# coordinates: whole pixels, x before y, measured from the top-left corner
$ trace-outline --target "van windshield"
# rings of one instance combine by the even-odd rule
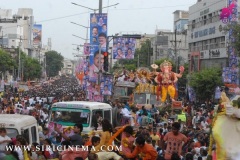
[[[18,133],[17,129],[11,128],[6,128],[7,134],[10,138],[17,138],[15,137],[19,134]]]
[[[82,123],[84,127],[88,127],[89,126],[90,116],[90,111],[87,109],[80,109],[62,108],[53,108],[52,110],[51,121],[56,122],[63,125],[70,126],[75,124],[76,123]]]

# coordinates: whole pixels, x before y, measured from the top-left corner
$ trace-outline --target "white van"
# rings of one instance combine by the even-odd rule
[[[99,119],[108,119],[111,124],[112,124],[112,108],[109,104],[105,103],[96,102],[80,101],[72,101],[70,102],[58,102],[53,104],[51,108],[51,112],[49,115],[49,123],[54,123],[59,124],[63,127],[63,131],[66,128],[73,126],[77,123],[82,123],[83,125],[83,133],[88,133],[98,126],[97,129],[101,131],[101,127],[98,123],[98,120],[100,116],[101,118]]]
[[[0,114],[0,128],[6,128],[7,132],[7,135],[11,138],[16,138],[17,135],[21,135],[25,137],[28,143],[31,144],[34,142],[35,142],[39,143],[39,139],[38,128],[37,120],[32,116],[16,114]]]

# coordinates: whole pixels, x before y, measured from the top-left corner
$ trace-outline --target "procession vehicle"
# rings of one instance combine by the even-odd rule
[[[105,103],[96,102],[82,101],[70,101],[68,102],[58,102],[53,104],[51,108],[50,113],[48,127],[51,133],[52,132],[54,131],[55,124],[61,131],[62,129],[63,133],[69,136],[74,133],[73,132],[73,126],[77,123],[82,123],[83,125],[83,134],[87,134],[93,131],[98,131],[102,130],[101,124],[101,120],[104,119],[108,119],[111,124],[113,123],[113,115],[112,108],[109,104]]]
[[[38,128],[37,120],[32,116],[16,114],[1,114],[0,123],[0,128],[6,128],[7,132],[7,135],[11,138],[16,138],[17,135],[21,135],[26,139],[29,144],[31,144],[35,142],[39,143]]]

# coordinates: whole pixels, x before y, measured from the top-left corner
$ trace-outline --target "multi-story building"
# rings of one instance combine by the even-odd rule
[[[177,10],[173,13],[174,15],[174,30],[176,30],[178,32],[185,32],[187,29],[189,14],[189,13],[190,12],[181,10]]]
[[[0,43],[2,47],[7,49],[12,48],[16,48],[20,47],[27,55],[31,56],[32,48],[32,29],[34,21],[33,13],[32,9],[23,8],[19,8],[17,14],[12,15],[12,9],[0,9],[0,23],[1,35],[1,39]]]
[[[186,62],[187,62],[188,49],[188,45],[187,36],[185,32],[176,32],[176,36],[175,37],[175,32],[171,32],[170,30],[163,30],[157,29],[155,32],[155,37],[151,38],[151,43],[153,50],[153,54],[151,57],[151,63],[154,63],[154,61],[164,58],[167,58],[173,61],[173,62],[177,62],[178,64],[182,64]],[[176,44],[176,48],[175,47]]]
[[[189,8],[189,16],[188,33],[189,49],[189,53],[188,57],[190,64],[190,71],[197,71],[201,69],[212,67],[226,67],[228,59],[228,56],[226,48],[227,42],[227,33],[223,29],[225,25],[220,19],[219,15],[222,8],[226,7],[227,1],[225,0],[198,0],[198,2]]]
[[[63,65],[64,63],[63,69],[62,67],[61,74],[64,75],[70,75],[74,74],[75,64],[76,63],[72,60],[64,58]]]

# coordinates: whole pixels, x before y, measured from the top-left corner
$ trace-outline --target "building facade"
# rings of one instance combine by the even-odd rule
[[[19,8],[17,14],[12,15],[12,9],[0,9],[0,21],[1,39],[0,43],[2,47],[7,49],[12,48],[18,48],[20,45],[21,50],[23,50],[27,55],[31,56],[32,50],[32,28],[34,23],[33,10],[28,8]]]
[[[61,71],[61,75],[73,75],[74,74],[75,66],[75,61],[68,59],[64,58],[63,65],[64,63],[64,65]]]
[[[176,32],[176,40],[175,37],[175,32],[171,32],[170,30],[163,30],[157,29],[155,32],[155,37],[151,38],[151,42],[153,50],[153,54],[151,57],[151,63],[153,63],[157,60],[164,58],[167,58],[179,64],[183,64],[187,62],[188,52],[188,44],[187,35],[183,32]],[[175,40],[176,42],[176,49],[175,46]],[[176,50],[177,52],[174,51]]]
[[[223,29],[227,26],[221,21],[219,16],[222,8],[226,7],[228,1],[224,0],[221,1],[217,0],[198,0],[198,2],[189,8],[189,19],[188,30],[189,52],[188,58],[191,65],[189,67],[190,71],[197,71],[205,68],[218,67],[222,68],[227,66],[228,62],[228,56],[226,47],[228,43],[227,32]]]
[[[176,30],[178,32],[185,32],[187,29],[188,22],[189,16],[189,12],[187,11],[181,10],[177,10],[173,13],[174,15],[174,26],[173,30]]]

